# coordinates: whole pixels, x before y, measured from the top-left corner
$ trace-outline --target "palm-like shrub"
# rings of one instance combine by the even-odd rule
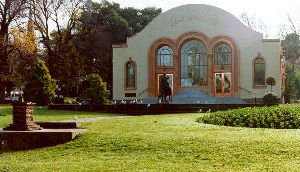
[[[86,78],[82,83],[81,88],[82,86],[81,93],[81,99],[86,100],[90,100],[88,101],[92,104],[108,104],[109,102],[109,90],[107,90],[106,83],[107,82],[103,82],[100,76],[96,74],[91,74],[86,77]]]
[[[38,105],[48,105],[52,100],[55,94],[55,90],[57,86],[54,79],[51,79],[51,77],[49,73],[49,71],[45,64],[41,59],[37,59],[32,68],[29,74],[28,80],[27,81],[25,85],[24,94],[25,101],[30,101],[35,103]]]

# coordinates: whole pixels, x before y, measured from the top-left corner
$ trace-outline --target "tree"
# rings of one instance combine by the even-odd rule
[[[25,0],[1,0],[0,3],[0,27],[1,25],[0,32],[0,64],[1,68],[0,69],[0,103],[4,103],[4,94],[5,88],[9,82],[10,82],[8,77],[9,75],[10,68],[9,63],[9,56],[13,51],[13,45],[9,40],[9,35],[10,27],[12,23],[17,21],[25,16],[25,11],[27,8],[27,1]]]
[[[139,10],[141,9],[137,9],[130,7],[122,9],[121,9],[119,13],[121,17],[125,19],[128,23],[130,31],[130,36],[134,35],[134,34],[138,33],[143,30],[145,26],[149,23],[156,17],[160,14],[161,14],[162,10],[159,8],[157,9],[153,7],[149,7]]]
[[[268,28],[265,23],[261,20],[258,19],[253,16],[250,16],[248,13],[244,12],[243,12],[240,17],[240,20],[248,27],[253,30],[257,32],[259,32],[263,33],[265,38],[268,38],[269,34],[268,36]]]
[[[300,88],[300,77],[295,77],[298,75],[293,75],[293,70],[290,63],[291,62],[286,63],[286,73],[287,73],[285,81],[285,89],[283,93],[284,99],[286,104],[291,102],[290,100],[295,98],[299,98]]]
[[[134,35],[142,30],[154,18],[161,13],[161,9],[158,9],[150,7],[141,10],[129,7],[130,8],[120,8],[120,5],[116,3],[111,3],[107,1],[103,1],[100,3],[90,1],[92,0],[87,0],[84,6],[80,21],[77,26],[78,34],[80,36],[74,38],[74,44],[81,57],[83,57],[84,61],[86,74],[95,73],[99,74],[102,79],[107,82],[110,91],[112,87],[112,44],[121,44],[126,42],[126,38]]]
[[[30,19],[28,23],[28,28],[27,28],[20,26],[16,26],[11,29],[10,33],[14,43],[13,52],[10,54],[9,59],[10,72],[9,76],[14,85],[20,87],[18,88],[23,88],[25,82],[28,77],[29,71],[35,61],[36,57],[37,47],[37,42],[38,38],[36,36],[33,31],[33,27],[29,25],[31,24]]]
[[[65,95],[70,96],[74,91],[76,95],[76,89],[79,84],[80,73],[82,64],[78,53],[76,49],[73,45],[72,41],[77,35],[75,28],[79,18],[81,15],[82,4],[83,6],[82,0],[32,0],[31,5],[33,9],[33,21],[36,28],[41,36],[41,42],[45,49],[46,56],[45,60],[49,69],[51,76],[57,80],[60,87]],[[54,23],[55,27],[54,31],[50,31],[50,23]],[[63,26],[62,23],[67,23]]]
[[[29,75],[28,80],[25,86],[24,93],[25,102],[26,101],[30,101],[36,103],[38,104],[36,105],[48,105],[52,100],[55,94],[56,84],[54,79],[51,79],[51,77],[49,73],[49,71],[45,64],[41,59],[37,59],[36,63],[34,64]]]
[[[80,79],[84,74],[84,70],[83,66],[84,66],[83,60],[78,53],[74,45],[72,40],[67,43],[63,48],[59,50],[60,46],[59,47],[57,39],[59,39],[59,36],[57,32],[53,32],[51,33],[52,41],[53,41],[51,46],[55,52],[59,52],[60,55],[55,57],[55,61],[54,59],[51,64],[48,64],[54,69],[51,73],[51,76],[54,75],[56,80],[57,80],[57,83],[61,89],[62,94],[66,96],[71,97],[78,94],[79,81]],[[61,30],[62,34],[64,34],[66,30]]]
[[[292,18],[288,15],[287,18],[288,23],[287,25],[285,24],[280,26],[279,35],[283,38],[281,39],[285,39],[285,37],[291,33],[295,33],[299,35],[300,34],[300,30],[297,30],[297,28]]]
[[[282,48],[284,51],[284,55],[288,61],[292,63],[293,71],[292,69],[293,73],[292,72],[293,76],[295,72],[295,64],[298,59],[299,59],[300,55],[300,36],[296,33],[293,33],[286,35],[285,39],[281,42],[282,46]]]
[[[276,85],[276,81],[274,77],[268,77],[266,80],[267,85],[270,85],[271,87],[271,92],[272,90],[272,86]]]
[[[90,100],[90,103],[93,104],[108,104],[109,102],[108,98],[109,96],[109,90],[107,90],[106,83],[107,82],[103,82],[100,76],[96,74],[91,74],[87,76],[87,77],[82,83],[81,99]]]

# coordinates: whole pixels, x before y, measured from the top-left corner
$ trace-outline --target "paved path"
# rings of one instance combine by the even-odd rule
[[[114,116],[110,117],[101,117],[91,118],[87,118],[77,119],[76,122],[81,123],[89,122],[98,120],[103,119],[109,119],[120,118],[135,117],[133,116]],[[61,120],[63,121],[59,121],[62,122],[73,122],[76,120]]]

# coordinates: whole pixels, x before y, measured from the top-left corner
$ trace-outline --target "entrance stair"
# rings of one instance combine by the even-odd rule
[[[178,93],[173,96],[171,104],[245,104],[245,101],[244,101],[238,97],[213,97],[206,93],[202,90],[182,90],[182,91]],[[156,104],[158,103],[158,99],[156,98],[146,98],[142,100],[142,104]]]

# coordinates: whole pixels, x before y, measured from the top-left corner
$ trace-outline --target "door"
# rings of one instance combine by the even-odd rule
[[[171,89],[172,93],[173,96],[173,74],[166,74],[166,75],[168,78],[168,80],[167,80]],[[159,95],[159,91],[161,86],[160,87],[160,82],[163,77],[163,74],[158,74],[157,85],[157,95]]]
[[[215,96],[231,96],[231,73],[215,73]]]

